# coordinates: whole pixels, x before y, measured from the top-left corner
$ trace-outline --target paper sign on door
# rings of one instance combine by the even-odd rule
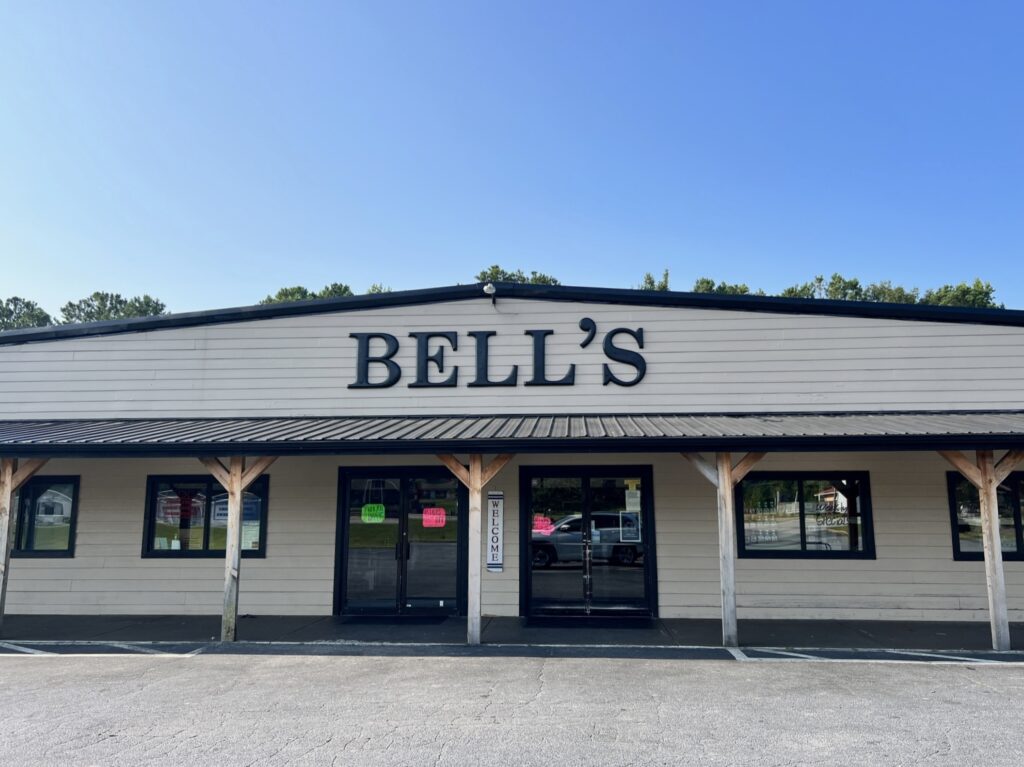
[[[446,509],[438,507],[423,508],[422,523],[424,528],[443,528],[446,524]]]
[[[378,524],[384,522],[386,511],[385,505],[378,503],[369,503],[362,506],[361,511],[361,519],[364,524]]]

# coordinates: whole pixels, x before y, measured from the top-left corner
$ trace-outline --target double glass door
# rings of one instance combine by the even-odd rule
[[[526,615],[563,614],[654,614],[653,532],[651,525],[651,476],[649,467],[600,468],[586,470],[526,468],[522,479],[529,534],[529,553],[525,600]]]
[[[338,591],[341,596],[338,612],[388,614],[431,613],[454,614],[459,612],[463,555],[460,547],[462,519],[460,498],[462,494],[457,481],[445,470],[421,469],[342,473],[341,491],[343,536]]]

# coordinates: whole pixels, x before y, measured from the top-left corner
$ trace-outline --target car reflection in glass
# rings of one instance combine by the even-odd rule
[[[639,514],[634,512],[596,513],[591,515],[591,540],[593,561],[605,561],[627,566],[637,564],[643,555],[643,547]],[[583,558],[582,531],[583,520],[582,515],[577,514],[564,517],[553,523],[535,519],[532,534],[533,568],[547,568],[557,563],[581,562]]]

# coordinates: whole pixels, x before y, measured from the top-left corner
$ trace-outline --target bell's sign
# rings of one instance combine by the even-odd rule
[[[357,341],[356,381],[347,387],[353,389],[387,388],[396,385],[404,375],[401,366],[394,359],[401,347],[397,336],[382,332],[357,332],[349,335]],[[415,379],[407,384],[408,388],[457,387],[459,382],[459,367],[445,365],[445,350],[458,351],[460,335],[457,331],[426,331],[408,333],[414,339],[416,355]],[[618,327],[605,332],[601,343],[604,355],[608,360],[633,368],[632,376],[624,378],[616,374],[606,361],[602,366],[603,385],[634,386],[646,375],[646,361],[640,352],[644,347],[644,330]],[[547,339],[556,332],[550,329],[524,330],[532,343],[532,366],[528,374],[523,372],[524,386],[570,386],[575,383],[576,363],[564,364],[557,373],[550,372],[546,350]],[[472,330],[463,334],[475,348],[475,377],[468,383],[468,387],[517,387],[520,381],[520,366],[515,364],[492,379],[489,364],[490,339],[498,334],[492,330]],[[586,348],[599,333],[596,324],[591,318],[583,318],[578,325],[584,336],[579,347]],[[379,374],[371,381],[371,370]]]

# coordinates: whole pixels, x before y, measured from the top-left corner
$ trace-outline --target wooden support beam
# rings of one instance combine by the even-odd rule
[[[685,453],[681,454],[717,489],[717,504],[723,645],[729,647],[738,646],[738,626],[736,602],[735,571],[736,549],[735,487],[766,454],[762,452],[751,452],[742,457],[734,466],[730,452],[716,453],[716,460],[713,464],[698,453]]]
[[[246,458],[232,455],[227,466],[218,458],[201,456],[200,461],[228,493],[228,520],[225,549],[225,575],[223,601],[221,635],[222,641],[235,641],[237,634],[237,619],[240,578],[241,530],[244,492],[277,458],[272,456],[258,457],[246,468]],[[260,535],[266,535],[266,531],[261,530]]]
[[[1002,546],[999,527],[998,510],[998,485],[992,451],[981,450],[977,452],[977,462],[982,481],[979,493],[982,527],[983,547],[993,648],[997,650],[1010,650],[1010,639],[1005,579],[1002,557]]]
[[[749,472],[755,465],[765,457],[766,453],[762,452],[752,452],[745,455],[732,469],[732,482],[733,486],[739,483]]]
[[[1024,461],[1024,450],[1011,450],[1004,455],[994,467],[995,480],[998,485],[1005,481],[1009,475]]]
[[[682,453],[682,456],[706,479],[714,486],[717,487],[719,482],[717,466],[710,462],[698,453]]]
[[[199,460],[203,464],[218,483],[227,490],[230,484],[230,471],[223,463],[220,459],[213,457],[200,457]]]
[[[738,646],[738,624],[736,602],[735,570],[736,548],[733,470],[731,453],[717,453],[716,460],[718,477],[717,494],[721,601],[723,646],[734,647]]]
[[[10,557],[15,524],[12,518],[16,518],[13,503],[14,493],[46,464],[47,459],[32,459],[20,462],[12,458],[1,458],[0,463],[0,632],[2,630],[6,604],[6,597],[10,564]]]
[[[978,450],[973,463],[963,454],[958,451],[937,451],[978,490],[982,531],[983,551],[991,632],[993,648],[997,650],[1010,650],[1010,639],[1005,580],[998,514],[998,486],[1024,458],[1024,451],[1009,451],[996,465],[992,450]]]
[[[980,488],[983,483],[982,476],[977,466],[968,459],[964,454],[959,451],[943,451],[941,450],[937,452],[976,487]]]
[[[465,466],[460,463],[454,455],[446,454],[437,455],[437,457],[453,474],[465,487],[470,487],[470,478],[469,473]]]
[[[445,454],[436,456],[469,491],[468,549],[467,628],[467,644],[479,646],[481,639],[482,610],[481,605],[482,556],[483,540],[482,530],[483,492],[485,487],[508,463],[514,456],[510,454],[500,454],[485,466],[481,454],[471,454],[468,469],[452,455]]]

